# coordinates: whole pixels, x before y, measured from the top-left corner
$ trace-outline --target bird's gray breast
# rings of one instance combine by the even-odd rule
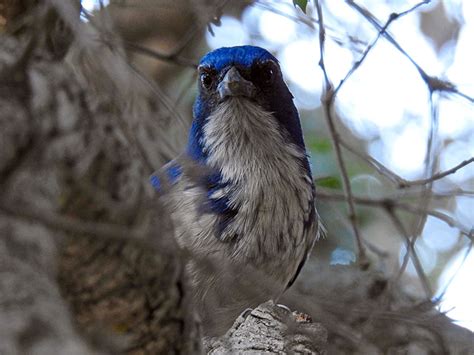
[[[182,222],[178,223],[195,235],[181,232],[180,242],[193,250],[200,250],[202,255],[218,255],[239,263],[250,263],[279,278],[286,284],[294,274],[296,269],[316,237],[316,224],[309,220],[314,217],[313,208],[313,191],[311,179],[302,162],[306,159],[305,152],[290,142],[272,115],[246,99],[232,98],[219,105],[205,123],[202,143],[207,154],[207,165],[214,171],[218,171],[223,182],[222,188],[215,190],[209,198],[214,199],[225,197],[230,207],[238,211],[223,231],[222,235],[216,236],[216,222],[219,216],[211,213],[204,215],[198,211],[202,199],[198,196],[208,193],[198,186],[191,187],[191,182],[184,175],[176,188],[180,190],[181,197],[175,199],[175,218]]]

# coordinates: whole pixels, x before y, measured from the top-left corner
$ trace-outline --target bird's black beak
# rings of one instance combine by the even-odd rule
[[[235,67],[231,67],[227,72],[222,80],[218,85],[217,89],[221,99],[222,100],[227,97],[231,97],[242,96],[250,98],[254,97],[256,93],[256,89],[253,83],[243,78]]]

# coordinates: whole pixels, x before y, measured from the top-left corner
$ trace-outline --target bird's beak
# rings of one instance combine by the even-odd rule
[[[221,99],[222,100],[227,97],[244,96],[244,97],[253,98],[256,92],[256,89],[253,83],[243,78],[235,67],[231,67],[227,72],[222,80],[218,85],[217,89]]]

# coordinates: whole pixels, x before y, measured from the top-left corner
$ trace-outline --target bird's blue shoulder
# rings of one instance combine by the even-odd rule
[[[168,183],[172,184],[176,183],[182,174],[182,169],[180,165],[175,161],[171,161],[163,167],[162,172],[164,172],[164,176],[162,173],[155,173],[151,175],[149,179],[152,186],[157,192],[161,192],[163,185],[163,178],[166,178]],[[160,175],[162,175],[160,180]]]
[[[228,185],[227,183],[222,182],[222,177],[220,173],[212,173],[203,175],[191,184],[194,186],[200,186],[207,192],[207,197],[201,206],[197,206],[200,213],[211,213],[216,215],[216,234],[218,237],[222,233],[238,212],[238,206],[231,207],[228,196],[213,197],[214,193]],[[157,192],[162,192],[165,185],[174,185],[179,181],[183,174],[183,170],[180,164],[175,159],[164,166],[162,170],[150,176],[150,183]]]
[[[230,65],[239,65],[243,67],[250,67],[255,61],[266,60],[272,60],[276,62],[278,61],[273,55],[263,48],[249,45],[244,46],[228,47],[223,47],[210,52],[202,58],[199,65],[212,67],[216,70],[219,71]]]

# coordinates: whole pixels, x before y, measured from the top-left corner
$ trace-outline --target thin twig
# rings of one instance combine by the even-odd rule
[[[425,185],[429,183],[443,178],[447,176],[455,173],[460,169],[474,162],[474,157],[472,157],[466,160],[465,160],[452,168],[445,171],[439,172],[426,179],[412,180],[411,181],[407,180],[403,181],[399,186],[401,188],[405,188],[415,186]]]
[[[455,277],[464,265],[471,252],[473,248],[473,243],[471,242],[468,246],[459,266],[456,268],[456,272],[453,273],[453,276],[449,278],[448,282],[444,285],[443,290],[437,297],[438,299],[442,299],[446,293],[449,287],[452,283]]]
[[[442,212],[433,210],[425,210],[406,202],[401,201],[395,198],[373,198],[357,196],[353,196],[353,201],[357,204],[378,208],[382,207],[385,208],[389,207],[399,209],[413,214],[420,215],[426,214],[436,218],[444,222],[451,227],[459,229],[461,233],[474,242],[474,237],[470,231],[465,229],[458,221]],[[346,195],[337,191],[329,191],[319,188],[316,190],[316,198],[323,200],[329,200],[345,202],[347,199]]]
[[[340,140],[340,145],[361,159],[365,161],[377,171],[381,175],[387,178],[394,183],[398,185],[402,184],[406,181],[401,177],[374,158],[366,154],[362,153],[358,151],[343,140]]]
[[[429,134],[426,146],[427,144],[425,159],[425,176],[430,176],[434,175],[436,167],[438,163],[438,155],[436,155],[438,130],[438,105],[434,103],[434,92],[430,90],[430,97],[429,99],[431,116]],[[417,201],[419,208],[423,211],[420,215],[420,217],[413,220],[413,227],[412,232],[413,237],[411,242],[414,246],[418,238],[422,232],[428,217],[426,211],[430,204],[433,193],[432,186],[433,188],[433,181],[432,181],[422,186],[422,192],[420,197]],[[401,269],[399,274],[403,273],[403,269]]]
[[[357,4],[354,0],[346,0],[347,4],[358,12],[371,24],[376,28],[378,32],[382,31],[383,27],[370,11]],[[398,50],[415,66],[418,71],[425,82],[429,81],[428,80],[429,76],[406,52],[398,43],[387,31],[383,31],[384,37]],[[423,1],[408,10],[401,13],[405,15],[419,7],[431,1]],[[401,15],[394,13],[389,16],[396,17]]]
[[[388,215],[392,221],[394,225],[398,230],[402,237],[405,241],[406,247],[406,251],[403,262],[401,266],[398,274],[395,278],[395,280],[399,280],[401,276],[404,272],[408,264],[408,260],[411,258],[417,274],[419,278],[427,299],[431,299],[432,295],[432,291],[427,277],[424,271],[421,263],[415,249],[416,238],[414,236],[411,240],[406,229],[400,219],[396,214],[396,212],[392,209],[386,208],[385,210]]]
[[[473,103],[474,103],[474,98],[471,97],[459,91],[454,84],[446,80],[444,80],[431,76],[424,71],[421,67],[400,45],[386,30],[372,14],[366,9],[362,7],[352,0],[346,0],[347,4],[359,13],[373,26],[403,55],[415,66],[421,77],[429,87],[430,92],[438,91],[442,91],[455,94]],[[389,16],[394,18],[392,21],[416,10],[420,6],[430,3],[432,0],[425,0],[411,7],[410,9],[400,13],[393,13]]]
[[[331,86],[327,73],[325,66],[324,56],[325,42],[325,30],[323,17],[321,5],[320,6],[319,0],[316,0],[316,4],[318,17],[319,31],[319,40],[320,58],[319,65],[321,68],[323,72],[325,82],[326,90]]]
[[[327,73],[324,60],[325,32],[323,16],[320,2],[317,0],[316,2],[319,24],[319,35],[320,57],[319,65],[323,72],[325,83],[325,88],[322,100],[325,112],[325,115],[336,153],[339,168],[342,178],[344,191],[347,198],[347,203],[349,215],[358,249],[359,262],[362,268],[368,267],[368,261],[358,225],[352,193],[352,190],[347,170],[342,154],[340,143],[340,138],[335,126],[333,114],[332,115],[335,96],[335,92]]]
[[[396,18],[397,17],[391,16],[390,16],[386,23],[378,33],[374,41],[367,46],[362,55],[353,65],[346,75],[341,81],[335,90],[335,95],[339,91],[342,86],[354,72],[358,69],[365,59],[370,51],[371,51],[376,44],[379,40],[382,35]]]
[[[339,143],[347,150],[366,162],[372,167],[381,175],[387,178],[396,184],[398,188],[404,189],[416,186],[421,186],[434,181],[439,180],[447,176],[455,173],[462,168],[474,162],[474,156],[445,171],[439,172],[434,174],[428,178],[416,180],[407,180],[398,175],[377,160],[370,156],[366,154],[360,152],[343,140],[340,140]],[[469,194],[469,191],[466,192]]]
[[[314,29],[314,25],[319,23],[317,18],[316,19],[307,15],[302,16],[300,15],[293,15],[287,12],[285,12],[275,7],[275,3],[271,1],[267,2],[261,1],[263,0],[259,0],[249,5],[252,6],[259,7],[267,11],[274,13],[297,23],[301,23],[307,26],[311,29]],[[342,34],[341,31],[341,27],[336,26],[332,27],[325,24],[326,35],[333,40],[333,41],[341,46],[347,46],[342,37],[343,35],[347,37],[346,41],[358,47],[367,47],[367,42],[346,33]],[[358,48],[354,48],[353,50],[358,53],[362,53],[362,49]],[[291,6],[290,4],[287,5]]]

